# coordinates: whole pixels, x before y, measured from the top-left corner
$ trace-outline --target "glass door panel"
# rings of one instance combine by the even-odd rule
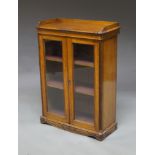
[[[74,80],[73,78],[74,84],[74,120],[80,121],[92,124],[94,124],[94,45],[84,44],[77,43],[73,43],[73,74]]]
[[[65,105],[64,86],[64,81],[63,62],[63,58],[62,41],[52,40],[45,39],[44,42],[45,54],[46,72],[46,83],[47,105],[48,112],[56,115],[63,116],[65,115]]]
[[[45,44],[46,56],[56,56],[60,58],[62,58],[62,42],[61,41],[57,41],[45,40]]]
[[[57,88],[55,88],[48,86],[47,89],[47,96],[48,108],[48,112],[57,114],[58,115],[64,115],[64,95],[63,91]]]
[[[85,94],[79,93],[75,93],[74,101],[75,103],[74,102],[75,106],[74,104],[75,110],[75,120],[79,120],[87,122],[92,124],[94,119],[94,100],[93,102],[94,97],[93,96],[89,96]]]

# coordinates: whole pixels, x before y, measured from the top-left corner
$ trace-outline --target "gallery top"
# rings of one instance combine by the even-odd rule
[[[105,21],[85,20],[77,19],[72,19],[58,18],[54,18],[56,19],[51,19],[40,21],[37,27],[39,29],[53,30],[62,31],[75,32],[84,33],[99,34],[103,34],[114,30],[118,30],[120,28],[119,23],[115,22]]]

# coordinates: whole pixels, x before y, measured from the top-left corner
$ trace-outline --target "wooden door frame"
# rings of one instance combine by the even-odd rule
[[[99,131],[99,42],[94,40],[80,39],[75,39],[67,38],[67,42],[68,56],[68,70],[69,86],[69,90],[70,112],[70,124],[80,127],[82,127],[86,129],[91,130]],[[73,43],[78,43],[82,44],[93,45],[94,47],[94,123],[92,124],[79,120],[75,120],[74,105],[74,76],[73,69],[74,65],[73,54]]]
[[[68,89],[68,73],[67,62],[67,46],[66,39],[63,37],[44,35],[40,35],[39,33],[38,37],[39,47],[39,57],[40,69],[41,85],[42,103],[42,115],[44,116],[48,119],[52,121],[59,121],[69,123],[69,112]],[[45,55],[44,40],[62,41],[62,57],[63,71],[64,87],[64,91],[65,115],[63,116],[58,115],[54,113],[48,112],[47,98],[46,81],[46,64]]]

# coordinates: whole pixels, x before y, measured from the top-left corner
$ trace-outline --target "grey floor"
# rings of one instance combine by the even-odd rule
[[[39,118],[41,114],[41,105],[40,92],[39,79],[38,75],[28,74],[22,74],[18,76],[20,80],[19,87],[19,155],[88,155],[86,154],[93,155],[135,155],[136,150],[135,137],[135,130],[136,126],[135,117],[135,92],[127,91],[129,92],[118,92],[117,99],[117,115],[118,129],[103,141],[101,142],[91,138],[84,136],[72,133],[47,125],[40,124]],[[31,82],[33,78],[33,83]]]

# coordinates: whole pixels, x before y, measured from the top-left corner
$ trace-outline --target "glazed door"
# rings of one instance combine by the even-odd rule
[[[99,45],[97,42],[93,41],[84,40],[78,39],[68,39],[67,43],[68,47],[68,56],[69,84],[69,91],[70,97],[69,95],[70,107],[70,123],[73,125],[91,130],[99,130],[99,77]]]
[[[43,110],[43,115],[47,117],[49,119],[53,121],[69,122],[68,99],[68,87],[67,66],[67,57],[66,52],[67,48],[66,45],[66,41],[64,38],[60,37],[48,36],[44,35],[40,35],[39,37],[40,53],[40,59],[41,81],[42,90]]]

